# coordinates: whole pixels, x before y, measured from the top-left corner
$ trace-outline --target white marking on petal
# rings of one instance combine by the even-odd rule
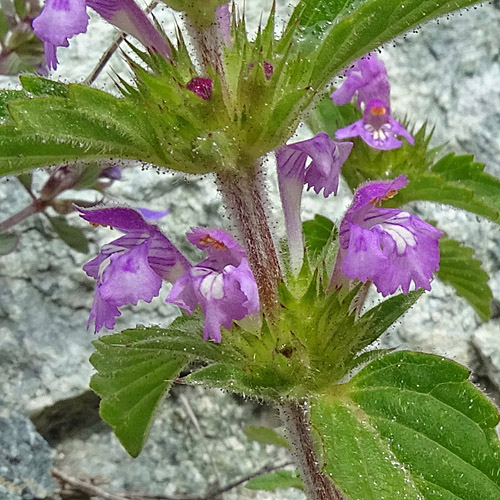
[[[209,274],[201,281],[200,286],[200,291],[203,296],[208,300],[215,299],[219,299],[223,298],[224,294],[223,287],[223,274],[214,272]]]
[[[417,244],[414,234],[407,228],[399,224],[402,224],[409,220],[410,216],[407,212],[400,212],[384,222],[377,225],[392,238],[396,244],[397,252],[400,255],[405,254],[407,246],[413,247]]]
[[[126,253],[128,250],[114,245],[113,253],[111,253],[100,263],[98,271],[98,282],[102,284],[102,279],[104,272],[106,269],[111,263],[111,257],[114,255],[120,255]],[[109,247],[112,247],[113,245],[110,244]]]
[[[392,132],[392,127],[390,123],[385,123],[378,129],[377,129],[367,122],[364,126],[365,130],[371,135],[375,141],[385,141],[391,136]]]

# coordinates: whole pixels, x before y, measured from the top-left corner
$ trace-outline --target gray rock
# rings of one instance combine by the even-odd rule
[[[36,500],[49,499],[54,493],[54,482],[51,475],[54,454],[46,442],[37,432],[30,420],[25,416],[17,412],[0,402],[0,499],[5,500]]]
[[[69,398],[79,398],[86,391],[92,370],[88,361],[93,335],[85,330],[94,284],[80,269],[89,258],[74,251],[54,239],[50,227],[43,217],[33,217],[20,226],[23,234],[18,252],[0,259],[0,382],[7,405],[27,413],[49,411],[44,415],[64,415],[56,405]],[[242,405],[227,393],[188,388],[184,393],[200,423],[202,434],[197,433],[178,397],[168,398],[153,427],[151,437],[139,459],[131,460],[104,424],[87,421],[82,429],[81,419],[61,419],[60,426],[75,426],[72,432],[57,433],[60,427],[50,427],[58,452],[58,466],[73,475],[103,476],[111,481],[104,487],[112,491],[135,490],[166,494],[203,491],[220,476],[221,485],[258,468],[268,461],[285,458],[282,451],[248,442],[240,430],[244,424],[255,423],[254,404]],[[390,43],[381,51],[391,77],[394,113],[420,122],[427,118],[436,126],[434,144],[446,142],[449,151],[474,153],[478,160],[486,162],[487,170],[500,176],[497,160],[500,150],[500,98],[497,85],[500,74],[497,30],[488,28],[500,22],[500,11],[489,4],[468,12],[422,26],[418,34],[397,40],[393,48]],[[433,287],[383,340],[382,344],[441,353],[472,366],[476,371],[491,378],[500,387],[497,341],[498,317],[482,327],[472,308],[447,286],[435,281]],[[114,200],[155,209],[169,208],[172,213],[159,224],[193,259],[197,258],[183,236],[191,225],[228,225],[222,213],[220,201],[209,176],[199,179],[128,168],[122,182],[115,183],[110,193]],[[419,214],[436,220],[451,236],[473,247],[492,276],[490,284],[500,298],[500,235],[497,227],[451,208],[418,203]],[[93,16],[91,28],[92,51],[87,36],[75,37],[70,48],[60,50],[61,64],[58,76],[67,81],[81,81],[89,72],[114,35],[114,30]],[[116,329],[121,329],[140,323],[168,324],[176,313],[173,307],[162,303],[168,289],[163,290],[162,297],[134,308],[124,308]],[[305,219],[319,212],[338,221],[350,198],[346,186],[341,186],[340,196],[331,201],[307,192],[303,201]],[[10,215],[30,201],[13,179],[0,181],[0,218]],[[100,245],[115,238],[106,228],[93,229],[73,215],[70,221],[84,228],[92,241],[90,255],[95,255]],[[304,498],[300,492],[284,491],[276,494],[258,493],[240,490],[227,494],[224,498]],[[278,200],[272,161],[268,162],[271,200]],[[97,81],[96,86],[112,89],[107,69]],[[261,9],[257,6],[247,18],[254,29]],[[115,55],[111,66],[123,73],[124,68]],[[280,1],[280,18],[290,6]],[[2,84],[15,85],[15,79],[0,79]],[[280,209],[275,204],[274,217],[280,222]],[[246,2],[251,8],[268,2]],[[165,8],[159,15],[172,19]],[[283,225],[275,224],[275,231],[279,235]],[[38,183],[45,174],[37,171]]]
[[[500,334],[500,324],[491,322],[482,326],[476,330],[472,338],[472,344],[476,349],[481,362],[479,366],[476,370],[479,374],[485,376],[496,386],[498,391],[500,388],[500,346],[499,342]]]
[[[58,446],[58,462],[62,470],[72,474],[76,469],[81,476],[97,477],[107,483],[102,488],[114,492],[139,490],[143,493],[168,495],[191,494],[203,495],[218,485],[223,486],[259,469],[267,463],[282,463],[290,459],[285,450],[248,441],[242,431],[245,425],[271,425],[276,422],[269,420],[269,411],[252,402],[243,405],[230,394],[196,387],[177,387],[165,402],[153,426],[150,438],[138,458],[131,458],[104,424],[96,424],[87,428]],[[262,500],[281,497],[262,493],[257,494],[241,487],[223,496],[227,499],[257,498]],[[289,490],[281,498],[296,500],[304,498],[302,492]],[[191,418],[184,402],[189,405],[201,429],[201,435]]]

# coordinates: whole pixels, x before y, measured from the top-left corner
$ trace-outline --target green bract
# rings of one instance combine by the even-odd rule
[[[233,44],[225,50],[224,74],[215,74],[209,66],[207,76],[213,79],[213,97],[205,101],[186,89],[186,84],[198,74],[179,33],[177,47],[172,47],[172,61],[135,50],[143,65],[129,61],[135,75],[135,86],[121,81],[122,98],[79,85],[70,85],[66,94],[57,82],[21,82],[28,94],[13,92],[0,95],[0,117],[4,116],[5,123],[0,129],[0,175],[19,173],[32,168],[83,159],[132,159],[188,173],[222,172],[253,168],[256,160],[284,143],[296,129],[301,117],[316,97],[324,92],[329,81],[349,63],[388,40],[426,20],[475,3],[470,0],[445,1],[441,0],[371,0],[356,2],[324,0],[319,4],[304,0],[298,4],[289,23],[279,39],[275,36],[274,7],[266,24],[252,42],[248,38],[244,21],[233,18],[232,32]],[[179,1],[173,7],[186,10],[192,3]],[[273,66],[272,76],[266,75],[263,63]],[[212,11],[220,1],[207,3],[207,11]]]

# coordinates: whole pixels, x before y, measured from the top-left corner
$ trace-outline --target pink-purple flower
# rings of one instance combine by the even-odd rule
[[[162,280],[173,282],[187,269],[191,266],[187,260],[156,226],[148,223],[140,213],[134,209],[122,207],[87,209],[79,208],[82,218],[94,225],[103,225],[123,231],[124,235],[103,247],[98,256],[86,264],[83,269],[91,277],[97,281],[93,304],[90,315],[88,326],[95,322],[95,332],[99,332],[104,326],[108,329],[114,328],[115,318],[121,314],[118,308],[128,304],[137,305],[139,299],[149,302],[158,295],[162,284]]]
[[[170,56],[170,48],[164,39],[133,0],[46,0],[45,6],[39,16],[32,21],[33,28],[35,33],[44,43],[47,65],[51,69],[56,69],[58,63],[57,56],[57,48],[61,46],[68,47],[70,38],[77,34],[86,32],[88,24],[89,17],[86,11],[87,7],[91,7],[105,19],[123,31],[139,40],[144,46],[165,56]]]
[[[296,272],[302,263],[303,250],[302,231],[300,213],[301,200],[304,183],[318,194],[322,190],[325,198],[333,193],[337,195],[340,171],[350,153],[353,146],[352,142],[335,142],[327,134],[322,132],[310,139],[283,146],[276,151],[279,189],[284,213],[288,239],[291,265]]]
[[[332,279],[332,286],[337,287],[343,283],[342,274],[351,279],[357,279],[363,282],[372,281],[383,296],[394,293],[400,286],[404,293],[408,293],[413,282],[415,289],[422,288],[430,291],[430,282],[433,277],[433,273],[439,269],[439,239],[443,233],[430,224],[407,212],[397,209],[383,208],[379,206],[381,202],[394,196],[399,190],[407,185],[408,181],[405,176],[400,176],[391,181],[370,182],[360,187],[356,192],[352,203],[341,223],[339,235],[339,251]]]
[[[231,328],[233,320],[241,320],[246,316],[259,311],[259,301],[256,283],[252,272],[249,267],[245,250],[238,244],[224,231],[216,229],[193,228],[191,233],[187,233],[187,237],[190,242],[207,253],[208,258],[186,271],[175,283],[166,301],[177,305],[191,314],[199,303],[205,316],[204,333],[205,340],[211,339],[217,342],[221,342],[221,326],[227,329]]]
[[[352,67],[347,69],[345,73],[346,79],[341,86],[330,95],[335,105],[344,105],[351,101],[357,92],[357,105],[360,107],[374,99],[378,99],[388,103],[390,102],[390,86],[386,69],[384,63],[377,57],[375,53],[371,53],[366,56],[356,61]]]
[[[397,121],[390,115],[390,86],[385,65],[379,59],[372,53],[359,60],[345,72],[347,77],[341,86],[330,95],[335,105],[346,105],[357,93],[357,106],[363,110],[363,118],[352,124],[336,131],[335,136],[338,140],[359,136],[371,147],[381,150],[389,150],[399,148],[403,142],[396,137],[401,136],[406,138],[410,144],[414,145],[414,140],[411,134]]]
[[[190,314],[200,305],[205,315],[204,338],[221,342],[221,326],[230,329],[233,322],[260,310],[256,283],[247,261],[245,250],[224,231],[217,229],[194,228],[187,235],[190,242],[207,252],[208,258],[193,266],[159,229],[145,219],[155,220],[167,213],[148,210],[114,207],[115,208],[79,209],[82,217],[93,225],[103,225],[118,229],[126,234],[104,246],[98,256],[84,266],[85,272],[96,280],[96,288],[88,325],[95,324],[95,332],[99,332],[103,327],[110,329],[114,328],[116,317],[120,315],[119,307],[129,304],[137,305],[139,299],[148,302],[159,295],[163,280],[175,284],[166,300],[183,308]]]
[[[363,118],[348,126],[337,130],[334,136],[338,139],[344,139],[359,136],[370,146],[376,149],[383,150],[392,150],[400,147],[403,143],[395,136],[401,136],[407,139],[410,144],[414,145],[414,140],[412,136],[399,122],[392,118],[389,106],[383,101],[374,98],[365,106]]]

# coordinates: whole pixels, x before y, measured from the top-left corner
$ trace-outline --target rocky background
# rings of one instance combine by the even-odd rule
[[[80,268],[91,257],[75,252],[55,238],[45,218],[36,216],[24,222],[18,251],[0,259],[0,488],[0,499],[17,500],[60,498],[60,486],[49,474],[54,467],[66,475],[84,479],[92,478],[95,486],[112,492],[129,491],[167,495],[191,494],[208,499],[212,491],[271,463],[280,463],[288,459],[284,450],[248,441],[241,430],[245,425],[276,425],[272,410],[219,391],[185,387],[176,388],[162,408],[145,448],[137,460],[129,457],[104,423],[99,420],[97,399],[87,388],[92,369],[88,361],[94,336],[85,329],[93,293],[93,283]],[[427,119],[436,126],[434,142],[458,153],[473,153],[490,172],[500,177],[500,43],[500,8],[497,1],[427,24],[414,33],[385,46],[382,51],[392,83],[393,112],[419,122]],[[500,306],[495,300],[493,317],[487,324],[481,323],[470,306],[448,287],[435,280],[433,288],[381,342],[388,345],[444,354],[473,368],[475,380],[498,402],[500,387]],[[129,167],[110,191],[111,198],[154,209],[170,208],[171,214],[160,223],[167,234],[187,251],[183,234],[193,225],[226,225],[219,197],[208,178],[196,179]],[[477,249],[476,254],[492,277],[490,283],[496,297],[500,299],[500,231],[491,224],[453,209],[419,204],[420,213],[435,220],[454,238]],[[73,39],[70,49],[60,51],[61,64],[56,76],[66,81],[81,81],[91,70],[116,33],[99,19],[93,19],[88,34]],[[117,325],[118,330],[139,323],[167,324],[177,312],[157,298],[150,304],[142,304],[133,310],[125,310]],[[0,221],[30,203],[27,195],[14,179],[0,179]],[[307,218],[318,212],[337,219],[348,201],[346,195],[325,203],[323,197],[307,196],[304,205]],[[274,493],[253,492],[242,487],[223,494],[223,499],[268,498],[302,499],[302,493],[285,489]],[[70,221],[85,228],[91,241],[90,256],[95,255],[101,244],[114,238],[105,228],[94,230],[73,215]],[[270,1],[247,1],[249,25],[255,27],[263,7],[268,8]],[[109,68],[94,85],[111,89]],[[273,198],[277,193],[270,159],[268,180]],[[120,72],[127,71],[115,56],[110,66]],[[0,87],[15,86],[15,78],[2,78]],[[291,6],[278,0],[282,19]],[[171,23],[172,13],[159,9],[157,14]],[[35,172],[35,181],[40,185],[47,173]]]

